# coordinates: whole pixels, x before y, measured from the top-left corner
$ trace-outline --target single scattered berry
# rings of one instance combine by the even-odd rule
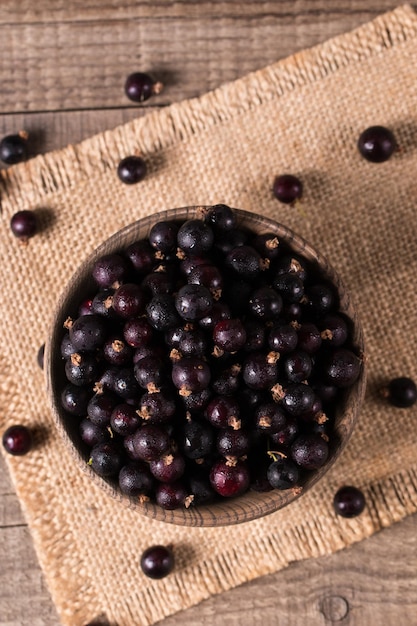
[[[15,425],[8,428],[3,434],[2,441],[4,449],[10,454],[14,456],[21,456],[27,454],[30,450],[32,446],[32,436],[30,431],[26,426],[20,425]]]
[[[27,134],[23,130],[21,133],[8,135],[2,138],[0,142],[0,160],[9,165],[19,163],[27,158]]]
[[[363,492],[354,486],[344,486],[337,491],[334,497],[334,509],[337,515],[347,518],[352,518],[358,516],[363,512],[366,503]]]
[[[118,165],[117,170],[118,177],[123,183],[131,185],[131,184],[135,184],[143,180],[147,172],[147,166],[145,160],[141,157],[132,155],[122,159]]]
[[[285,174],[276,177],[273,184],[273,192],[276,198],[281,202],[286,204],[290,204],[302,197],[303,189],[302,183],[295,175]]]
[[[170,574],[174,567],[175,562],[173,552],[171,548],[160,545],[156,545],[148,548],[143,552],[140,563],[143,573],[147,576],[153,579],[160,579]]]
[[[361,134],[358,141],[358,150],[363,157],[370,162],[379,163],[386,161],[392,156],[396,148],[396,142],[395,137],[391,130],[382,126],[377,125],[368,128],[364,131]]]
[[[134,102],[142,102],[148,100],[153,95],[157,95],[162,92],[163,87],[162,83],[154,81],[152,77],[145,73],[141,72],[136,72],[129,75],[126,80],[124,89],[127,97]]]
[[[405,377],[398,377],[390,381],[387,387],[383,389],[383,396],[394,406],[401,408],[407,408],[413,406],[417,400],[417,387],[415,383],[411,378]]]
[[[10,222],[10,227],[13,233],[20,241],[25,242],[36,234],[38,228],[37,219],[35,212],[30,210],[21,210],[13,215]]]

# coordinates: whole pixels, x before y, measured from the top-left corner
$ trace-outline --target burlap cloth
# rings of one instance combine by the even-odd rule
[[[397,374],[417,378],[415,315],[417,262],[417,16],[405,5],[358,29],[289,58],[199,98],[177,104],[57,152],[38,157],[1,173],[1,366],[0,431],[17,421],[41,429],[39,445],[26,457],[6,459],[34,539],[37,553],[63,624],[81,626],[103,613],[113,626],[144,626],[243,582],[285,567],[291,561],[328,554],[363,539],[417,511],[417,409],[393,409],[378,397],[379,386]],[[217,529],[184,528],[151,521],[111,499],[76,467],[56,431],[47,400],[42,372],[35,363],[38,347],[44,342],[57,298],[76,267],[102,240],[137,218],[166,208],[220,202],[262,213],[292,227],[329,257],[351,290],[362,317],[367,346],[368,386],[364,407],[350,444],[322,482],[289,507],[258,521]],[[401,149],[387,162],[376,166],[360,157],[356,145],[361,130],[378,123],[394,130]],[[153,543],[174,544],[177,561],[176,572],[161,581],[151,581],[140,572],[139,561],[142,550]],[[368,507],[358,519],[347,520],[335,516],[331,506],[335,490],[346,482],[364,489]],[[304,181],[305,191],[300,211],[278,203],[271,194],[273,176],[283,172],[295,173]],[[19,246],[9,230],[10,217],[17,209],[38,209],[44,228],[26,247]],[[135,187],[122,184],[115,175],[119,159],[140,149],[149,163],[149,176]]]

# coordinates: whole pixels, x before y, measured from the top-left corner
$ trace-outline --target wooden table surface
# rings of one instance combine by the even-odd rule
[[[357,27],[400,3],[390,0],[308,0],[256,1],[252,0],[212,2],[156,0],[1,0],[0,5],[0,38],[2,50],[0,64],[0,136],[24,129],[30,134],[33,155],[80,141],[91,135],[173,102],[201,94],[295,52]],[[361,543],[329,557],[291,564],[286,570],[259,579],[206,601],[198,606],[164,620],[163,626],[180,624],[214,626],[286,626],[346,624],[353,626],[417,626],[417,516],[413,516]],[[59,626],[59,620],[39,567],[29,531],[3,461],[0,458],[0,626]],[[165,91],[140,107],[127,100],[123,88],[125,78],[131,71],[149,71],[165,83]]]

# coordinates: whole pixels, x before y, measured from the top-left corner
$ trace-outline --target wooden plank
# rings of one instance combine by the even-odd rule
[[[31,156],[62,148],[70,144],[75,144],[93,135],[115,127],[157,109],[155,106],[145,108],[133,108],[104,110],[62,111],[39,113],[19,113],[12,115],[0,116],[0,137],[24,130],[29,134],[28,142]],[[0,168],[5,166],[0,164]]]
[[[2,56],[0,67],[1,94],[0,99],[0,112],[60,110],[131,106],[124,92],[124,83],[128,73],[139,70],[151,72],[167,86],[153,102],[159,105],[196,96],[262,67],[303,48],[312,46],[328,38],[355,27],[382,11],[395,6],[395,2],[370,3],[371,9],[348,12],[348,2],[343,3],[343,10],[334,0],[327,10],[320,10],[320,2],[311,6],[305,1],[294,3],[279,3],[282,12],[270,13],[257,3],[243,5],[259,8],[259,13],[231,17],[220,9],[218,16],[195,15],[193,11],[185,11],[186,3],[168,3],[183,8],[183,14],[165,19],[152,16],[142,20],[141,10],[147,3],[140,5],[136,14],[126,19],[115,8],[111,13],[115,19],[102,20],[96,4],[86,3],[86,7],[93,6],[95,18],[88,21],[26,21],[18,19],[24,14],[23,8],[5,15],[4,3],[0,26],[2,45],[8,54]],[[40,8],[50,5],[40,2]],[[76,1],[69,6],[82,5]],[[229,8],[237,4],[225,3]],[[36,18],[42,20],[43,12]],[[8,23],[13,18],[19,22]]]
[[[271,16],[280,17],[292,15],[298,18],[322,18],[329,14],[353,15],[360,19],[386,11],[398,4],[389,0],[368,0],[365,7],[362,0],[315,0],[300,0],[296,3],[290,0],[272,1],[235,0],[222,0],[222,2],[210,2],[194,0],[178,0],[174,1],[164,0],[126,0],[122,3],[118,0],[90,0],[86,2],[82,0],[43,0],[35,3],[31,0],[22,0],[17,3],[13,0],[3,0],[0,4],[0,21],[4,23],[19,23],[81,21],[100,19],[151,19],[160,18],[169,19],[176,18],[187,19],[197,17],[201,18],[240,17],[244,16],[253,17]]]
[[[164,626],[176,626],[180,623],[186,626],[298,626],[304,623],[314,626],[343,622],[353,626],[376,625],[393,626],[414,624],[417,611],[417,580],[415,574],[417,566],[417,516],[413,516],[402,523],[384,531],[364,542],[331,556],[292,564],[287,569],[231,590],[160,622]],[[43,576],[37,564],[29,533],[25,527],[0,528],[0,626],[59,626],[59,621],[44,582]]]
[[[60,622],[42,573],[37,562],[36,556],[27,527],[18,526],[9,528],[0,528],[0,626],[58,626]]]

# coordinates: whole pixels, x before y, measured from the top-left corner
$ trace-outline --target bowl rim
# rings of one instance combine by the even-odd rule
[[[260,493],[251,490],[239,497],[210,504],[167,510],[152,502],[142,502],[123,493],[109,481],[97,475],[88,464],[70,432],[67,421],[79,419],[68,416],[60,405],[58,392],[59,384],[59,364],[62,378],[63,362],[59,349],[61,337],[64,333],[63,324],[74,307],[73,301],[74,295],[89,284],[93,285],[91,270],[96,260],[102,255],[122,250],[135,241],[147,236],[152,225],[158,221],[165,220],[182,221],[197,217],[211,205],[196,205],[165,210],[141,218],[123,227],[101,243],[86,257],[67,283],[58,299],[49,328],[45,349],[45,368],[46,387],[55,424],[59,433],[76,464],[83,471],[110,496],[151,519],[184,526],[224,526],[250,521],[272,513],[286,506],[306,492],[327,473],[346,446],[351,436],[363,402],[366,385],[366,365],[363,357],[365,346],[362,326],[355,306],[340,276],[324,255],[292,229],[268,217],[240,209],[233,209],[239,226],[246,226],[259,233],[271,232],[283,240],[300,255],[319,267],[321,273],[336,286],[340,301],[340,309],[352,322],[352,342],[361,357],[362,364],[359,379],[345,392],[344,407],[337,407],[335,434],[338,440],[335,448],[326,463],[312,474],[302,486],[283,491],[275,490]]]

